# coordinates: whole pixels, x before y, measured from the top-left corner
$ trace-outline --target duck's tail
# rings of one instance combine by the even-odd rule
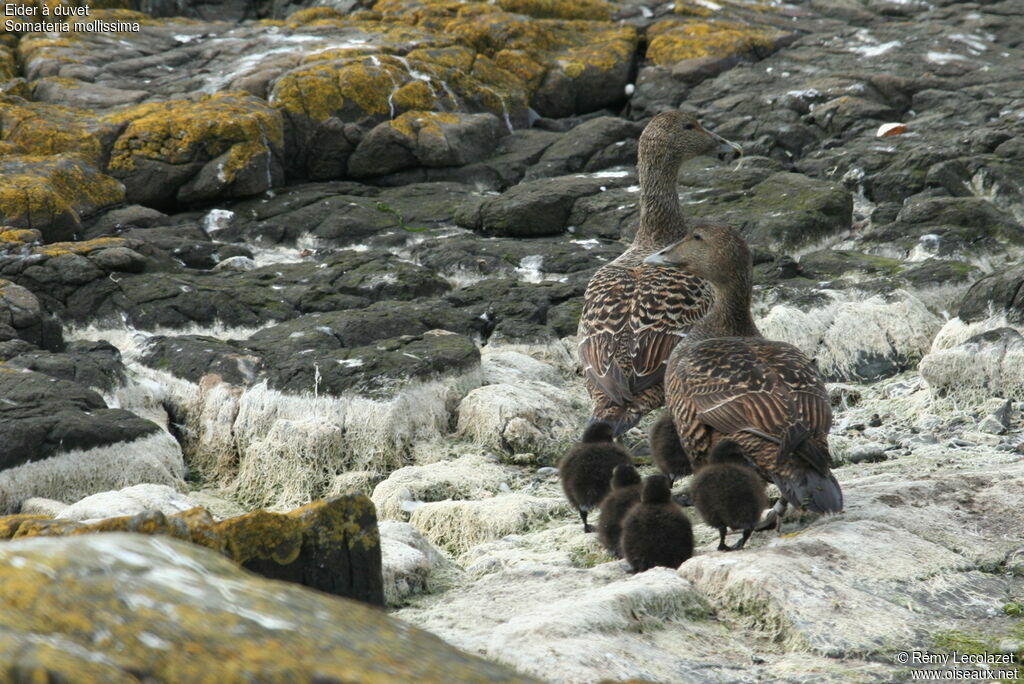
[[[777,458],[777,465],[789,462],[790,467],[780,467],[780,471],[789,473],[789,477],[782,477],[780,473],[773,478],[782,493],[791,504],[818,513],[839,513],[843,507],[843,496],[840,486],[830,470],[831,458],[826,446],[811,438],[813,434],[805,427],[798,424],[789,427],[782,437]]]
[[[840,486],[831,472],[824,476],[812,470],[806,469],[795,470],[791,476],[785,479],[776,475],[773,480],[787,500],[795,506],[819,513],[837,513],[843,510],[843,496]]]

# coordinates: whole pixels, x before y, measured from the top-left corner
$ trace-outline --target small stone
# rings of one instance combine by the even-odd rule
[[[874,463],[887,460],[887,456],[883,448],[879,445],[864,445],[851,450],[847,456],[847,461],[853,464],[860,463]]]
[[[981,432],[996,435],[1002,434],[1006,431],[1006,427],[998,417],[990,414],[981,420],[978,425],[978,430]]]
[[[868,423],[869,427],[879,427],[883,424],[879,414],[875,413],[871,417]]]

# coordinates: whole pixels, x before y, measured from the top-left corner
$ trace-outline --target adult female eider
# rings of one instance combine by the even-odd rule
[[[691,488],[694,504],[705,523],[719,531],[720,539],[718,551],[741,550],[762,518],[762,514],[768,506],[764,482],[751,468],[738,444],[730,440],[719,440],[711,451],[705,464],[695,474]],[[742,530],[742,538],[731,548],[724,543],[728,528]]]
[[[711,294],[706,284],[689,273],[644,263],[644,258],[683,237],[688,230],[678,200],[676,177],[681,163],[700,154],[736,155],[740,148],[702,127],[692,114],[673,110],[656,115],[640,136],[637,167],[640,190],[639,203],[640,213],[639,226],[631,246],[616,259],[598,270],[587,285],[578,330],[578,352],[586,384],[594,404],[591,421],[608,421],[617,437],[637,423],[643,415],[664,403],[663,383],[665,362],[680,336],[709,309]]]
[[[794,346],[762,337],[751,318],[752,262],[748,245],[733,227],[717,226],[703,226],[683,239],[647,258],[648,263],[663,267],[675,267],[705,279],[714,290],[714,302],[705,317],[692,327],[687,338],[674,349],[666,368],[666,399],[681,441],[697,470],[715,443],[723,439],[734,440],[760,475],[778,486],[784,496],[765,522],[772,522],[785,510],[785,502],[819,513],[842,511],[843,494],[830,469],[831,461],[827,441],[832,418],[827,390],[815,364]]]
[[[578,511],[586,532],[591,532],[592,528],[587,521],[589,511],[597,507],[609,492],[614,469],[621,465],[632,466],[632,459],[627,451],[613,442],[612,427],[605,422],[597,422],[588,426],[581,439],[563,458],[559,464],[559,471],[563,489],[568,500]]]
[[[669,480],[671,487],[677,478],[686,476],[692,473],[691,463],[682,446],[672,420],[671,412],[666,410],[659,417],[651,426],[649,434],[649,439],[652,461]]]
[[[661,475],[653,475],[646,478],[643,483],[640,502],[632,507],[623,523],[620,546],[623,555],[635,572],[642,572],[656,566],[677,568],[693,554],[693,540],[692,525],[681,507],[671,500],[671,492],[667,478]]]

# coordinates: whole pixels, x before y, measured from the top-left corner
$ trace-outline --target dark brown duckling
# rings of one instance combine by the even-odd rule
[[[778,485],[784,497],[768,517],[770,523],[785,509],[785,502],[818,513],[840,512],[843,507],[842,491],[830,469],[831,461],[827,440],[832,421],[828,392],[816,365],[794,346],[762,337],[751,318],[752,262],[750,251],[741,235],[728,225],[696,228],[689,236],[647,258],[648,263],[675,267],[706,279],[715,291],[713,307],[671,354],[666,371],[667,402],[682,443],[696,468],[706,459],[713,443],[725,438],[736,442],[760,476]]]
[[[631,246],[619,257],[599,269],[587,285],[578,330],[578,350],[586,385],[594,404],[591,421],[602,420],[612,425],[615,437],[627,431],[648,412],[664,404],[664,363],[682,334],[710,308],[711,292],[700,279],[676,269],[645,264],[644,258],[683,237],[689,230],[679,203],[676,178],[682,162],[699,155],[735,156],[741,149],[703,127],[694,115],[676,110],[655,115],[641,134],[638,151],[639,225]]]
[[[621,557],[620,541],[623,521],[631,508],[641,499],[641,479],[633,465],[619,465],[614,468],[611,484],[611,490],[601,503],[598,533],[601,542],[615,557]]]
[[[587,427],[581,439],[561,460],[559,468],[563,489],[570,503],[578,510],[586,533],[594,530],[587,522],[588,512],[598,507],[610,490],[612,475],[616,466],[623,465],[632,466],[632,459],[627,451],[613,442],[613,431],[610,425],[603,422],[596,422]]]
[[[650,428],[649,439],[652,460],[662,473],[669,478],[670,486],[674,484],[676,479],[690,475],[692,471],[690,460],[683,448],[672,420],[671,411],[664,411]]]
[[[693,555],[693,536],[691,523],[681,507],[671,500],[671,492],[667,478],[661,475],[653,475],[644,480],[640,502],[633,506],[624,520],[620,545],[623,555],[635,572],[642,572],[656,566],[676,568]]]
[[[768,504],[764,482],[754,471],[736,442],[729,440],[720,440],[712,449],[705,464],[701,466],[694,476],[691,487],[694,504],[706,524],[719,530],[720,537],[718,550],[725,551],[742,549],[759,522]],[[728,528],[742,530],[742,538],[731,548],[724,543]]]

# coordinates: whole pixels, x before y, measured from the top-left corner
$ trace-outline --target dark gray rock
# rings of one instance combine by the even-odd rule
[[[38,298],[28,289],[6,280],[0,279],[0,342],[20,340],[34,346],[54,351],[60,351],[64,345],[60,323],[43,308]]]
[[[247,385],[254,379],[259,358],[240,349],[237,344],[206,336],[184,335],[180,336],[153,336],[147,340],[139,357],[139,361],[146,366],[171,373],[175,376],[197,384],[208,374],[217,374],[226,382],[235,385]]]
[[[51,352],[36,350],[24,351],[5,360],[5,366],[37,372],[50,377],[76,383],[103,391],[110,391],[123,383],[125,378],[125,370],[119,349],[104,341],[83,341],[69,342],[63,352]]]
[[[625,164],[634,165],[636,160],[636,140],[643,128],[640,124],[615,117],[604,116],[589,120],[577,126],[561,136],[558,141],[546,148],[538,161],[526,172],[525,180],[557,176],[584,171],[598,171],[607,167]]]
[[[108,408],[99,394],[76,382],[61,380],[37,372],[0,372],[0,396],[5,398],[0,404],[0,433],[5,436],[0,442],[0,470],[14,467],[29,461],[39,460],[57,452],[88,448],[134,440],[160,430],[157,425],[126,410]]]
[[[491,236],[534,237],[557,235],[565,232],[574,203],[579,199],[602,192],[602,188],[609,188],[626,184],[628,173],[617,177],[569,176],[523,182],[507,190],[499,196],[468,200],[456,214],[455,221],[460,225]]]
[[[555,282],[525,283],[509,279],[488,279],[451,292],[443,299],[459,308],[464,308],[487,323],[485,335],[489,341],[536,342],[571,333],[566,331],[569,327],[575,332],[575,321],[570,325],[567,320],[574,315],[578,318],[579,306],[590,272],[582,272],[584,276],[575,282]],[[564,303],[568,306],[559,309]]]
[[[479,161],[489,156],[494,147],[494,142],[510,132],[494,114],[480,114],[407,112],[394,120],[380,123],[364,136],[348,160],[348,173],[357,178],[385,175],[409,167],[438,167],[459,166]]]
[[[1005,314],[1009,322],[1016,324],[1024,323],[1024,266],[1012,265],[977,281],[968,291],[961,302],[957,314],[962,321],[969,322],[981,320],[991,315]]]

